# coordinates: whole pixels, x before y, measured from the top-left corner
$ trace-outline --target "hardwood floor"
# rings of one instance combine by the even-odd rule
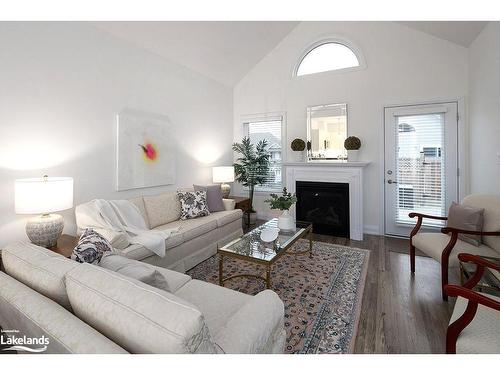
[[[365,235],[364,241],[352,241],[348,239],[319,235],[315,235],[315,240],[371,250],[370,259],[355,347],[355,353],[444,353],[446,329],[453,310],[454,298],[445,303],[441,298],[440,281],[440,264],[429,257],[417,256],[415,276],[411,276],[407,252],[409,240],[370,235]],[[456,276],[452,281],[458,281]]]
[[[417,256],[416,263],[416,271],[413,278],[409,272],[408,240],[371,235],[365,235],[364,241],[354,241],[347,239],[315,234],[313,240],[366,249],[370,250],[369,267],[363,297],[362,308],[355,345],[355,353],[444,353],[446,329],[454,306],[454,299],[450,298],[449,302],[444,302],[441,297],[440,282],[440,264],[429,257]],[[458,282],[458,276],[450,275],[451,282]]]

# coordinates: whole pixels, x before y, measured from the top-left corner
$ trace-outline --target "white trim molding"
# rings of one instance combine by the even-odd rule
[[[349,184],[350,229],[350,238],[354,240],[363,240],[363,180],[363,168],[370,163],[364,162],[347,163],[318,163],[316,166],[312,163],[307,164],[303,163],[287,163],[285,166],[286,186],[289,192],[296,193],[296,181],[329,182],[345,183]],[[295,215],[294,207],[291,214]]]

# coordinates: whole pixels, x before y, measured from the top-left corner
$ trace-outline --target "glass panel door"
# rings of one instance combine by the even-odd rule
[[[408,236],[416,220],[408,217],[409,212],[420,212],[435,216],[445,216],[452,200],[456,200],[458,187],[457,170],[457,108],[456,103],[447,103],[442,105],[432,106],[414,106],[385,108],[385,135],[386,141],[385,160],[386,234],[402,236]],[[429,228],[442,226],[443,222],[439,220],[425,220],[424,225]]]

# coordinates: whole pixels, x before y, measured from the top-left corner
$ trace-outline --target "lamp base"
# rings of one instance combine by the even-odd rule
[[[31,242],[36,245],[48,248],[56,246],[58,239],[62,233],[64,225],[64,222],[62,216],[58,214],[48,214],[35,217],[28,220],[26,226],[26,233]]]
[[[224,199],[227,199],[229,196],[231,188],[229,184],[223,183],[221,185],[222,195]]]

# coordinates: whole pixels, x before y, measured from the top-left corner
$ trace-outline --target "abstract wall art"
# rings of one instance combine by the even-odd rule
[[[116,190],[125,190],[156,186],[174,184],[176,172],[175,164],[175,144],[170,122],[166,116],[138,111],[129,109],[125,109],[117,115],[116,156]]]

